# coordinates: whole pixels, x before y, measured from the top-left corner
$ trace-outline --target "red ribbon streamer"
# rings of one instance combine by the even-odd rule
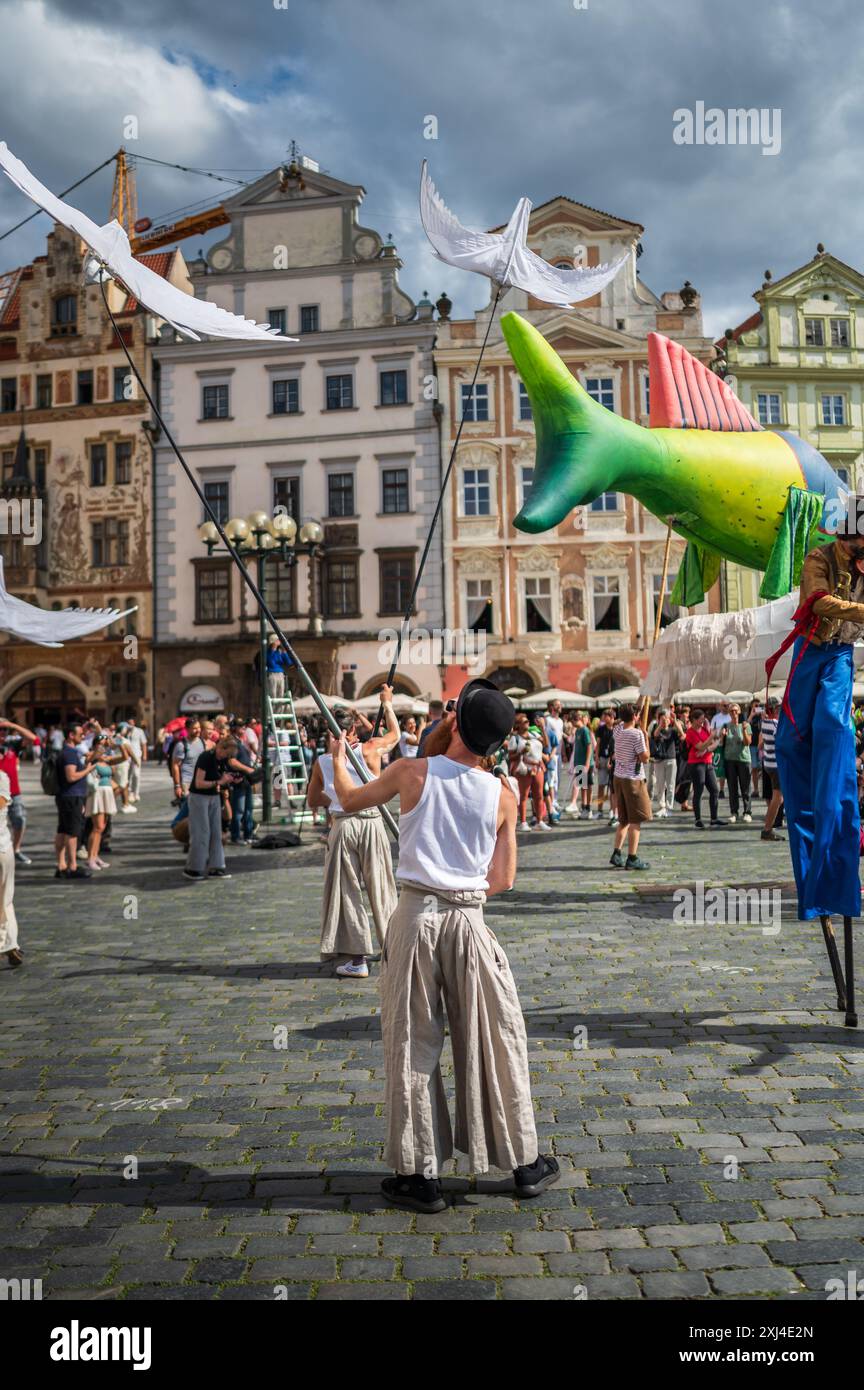
[[[815,601],[822,597],[828,596],[828,591],[817,590],[812,592],[793,614],[793,629],[778,649],[765,663],[766,675],[769,683],[774,669],[781,656],[786,652],[799,636],[805,635],[806,639],[790,671],[785,688],[781,707],[783,712],[788,716],[800,739],[789,699],[789,695],[794,673],[819,625],[821,618],[812,612]]]

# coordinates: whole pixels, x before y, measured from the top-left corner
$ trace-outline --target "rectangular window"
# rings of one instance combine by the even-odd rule
[[[526,632],[552,632],[552,578],[541,576],[526,576],[524,582],[526,618]]]
[[[489,389],[488,384],[479,383],[475,386],[473,392],[470,385],[463,384],[461,388],[462,418],[468,421],[489,421]]]
[[[523,382],[519,381],[519,419],[522,421],[529,421],[533,419],[531,404],[526,387]]]
[[[73,295],[58,296],[53,302],[52,325],[52,335],[57,336],[71,335],[77,333],[77,297]]]
[[[328,488],[328,517],[355,516],[354,481],[354,473],[330,473],[327,480]]]
[[[824,330],[824,320],[820,318],[805,318],[804,322],[805,334],[805,345],[809,346],[820,347],[824,346],[825,341]]]
[[[2,481],[5,482],[11,478],[14,468],[15,458],[15,450],[4,450],[2,453]]]
[[[415,571],[413,554],[406,555],[379,555],[380,567],[380,614],[385,615],[404,614],[411,597]]]
[[[618,576],[594,575],[592,589],[594,629],[600,631],[612,630],[621,631],[620,584]]]
[[[283,308],[272,308],[268,310],[268,323],[270,328],[283,335],[286,333],[286,310]]]
[[[131,483],[132,467],[132,442],[128,440],[116,441],[115,448],[115,485],[125,485]]]
[[[384,469],[382,473],[382,510],[385,514],[408,513],[409,507],[408,468],[395,468],[393,469]]]
[[[300,307],[300,330],[301,334],[314,333],[319,331],[319,306],[315,305],[306,305]]]
[[[129,564],[129,521],[112,518],[92,522],[91,541],[92,567],[96,568],[119,567]]]
[[[39,375],[36,379],[36,409],[50,409],[52,406],[53,392],[52,388],[53,378],[49,373],[48,375]]]
[[[822,394],[821,403],[822,424],[828,426],[845,425],[845,397],[840,394]]]
[[[850,327],[848,319],[832,319],[830,322],[831,336],[831,347],[848,348],[850,345]]]
[[[202,392],[202,417],[205,420],[229,418],[229,388],[227,384],[219,384],[217,385],[204,385]]]
[[[287,379],[273,379],[272,384],[272,411],[273,415],[299,413],[299,381],[295,378]]]
[[[92,370],[79,370],[77,373],[77,405],[88,405],[93,403],[94,396],[93,381],[93,374]]]
[[[211,563],[199,564],[195,566],[196,590],[196,623],[225,623],[231,621],[231,562],[215,561]]]
[[[590,504],[592,512],[612,512],[621,510],[619,495],[615,492],[604,492]]]
[[[133,399],[134,389],[132,376],[128,367],[122,367],[113,368],[113,401],[118,402]]]
[[[274,511],[278,509],[294,519],[299,528],[301,511],[300,506],[300,478],[296,476],[273,479],[273,501]]]
[[[491,578],[467,579],[465,584],[466,606],[466,630],[477,632],[492,632],[494,615],[493,608],[493,582]]]
[[[106,486],[107,482],[107,445],[103,443],[95,443],[90,446],[90,487]]]
[[[644,374],[642,378],[643,398],[643,411],[645,415],[650,415],[650,378],[648,374]]]
[[[43,447],[38,447],[34,449],[34,478],[37,488],[44,490],[46,485],[47,471],[47,462],[48,450]]]
[[[491,516],[491,495],[490,474],[488,469],[467,469],[463,469],[463,516]]]
[[[353,377],[349,374],[336,374],[326,376],[326,408],[330,410],[347,409],[352,408],[354,404]]]
[[[204,496],[220,522],[223,526],[229,519],[229,481],[205,481],[203,485]],[[209,520],[206,512],[201,520]]]
[[[850,488],[850,473],[848,467],[844,466],[835,465],[834,470],[845,487]]]
[[[274,557],[267,562],[267,597],[276,616],[292,616],[296,614],[296,564]]]
[[[5,378],[0,383],[0,410],[5,413],[15,412],[17,408],[17,377]]]
[[[614,380],[610,377],[588,377],[585,381],[585,389],[588,395],[605,407],[614,412],[615,407]]]
[[[407,370],[400,369],[383,371],[380,374],[380,405],[387,406],[406,404],[408,400],[407,377]]]
[[[327,616],[334,618],[356,616],[359,610],[358,599],[358,579],[357,560],[353,558],[328,559],[326,563],[324,593]]]
[[[674,586],[677,576],[677,571],[668,573],[660,623],[661,629],[681,616],[682,611],[678,606],[670,603],[669,596]],[[653,612],[655,623],[660,597],[662,574],[654,573],[652,578]]]
[[[781,424],[782,420],[782,406],[781,395],[777,393],[762,392],[756,394],[758,422],[765,426]]]

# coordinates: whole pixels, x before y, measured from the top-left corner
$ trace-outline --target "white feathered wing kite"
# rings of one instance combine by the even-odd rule
[[[9,594],[5,585],[3,559],[0,555],[0,630],[42,646],[55,648],[63,646],[63,640],[89,635],[135,611],[137,606],[121,611],[112,608],[102,609],[86,609],[44,610]]]
[[[183,334],[197,340],[201,333],[214,338],[268,340],[295,342],[300,340],[282,336],[266,325],[260,325],[182,291],[155,273],[133,255],[127,234],[116,219],[100,227],[79,210],[53,195],[8,148],[5,142],[0,142],[0,166],[14,184],[54,219],[74,232],[85,242],[97,258],[126,289],[157,317],[166,321]]]
[[[464,227],[445,205],[429,175],[427,163],[424,159],[421,172],[420,203],[421,222],[437,257],[446,263],[458,268],[483,274],[501,286],[519,288],[548,304],[566,307],[591,297],[612,281],[629,256],[629,252],[616,261],[593,267],[568,270],[554,267],[531,251],[526,243],[531,203],[527,198],[520,199],[504,232],[499,234],[472,231]]]

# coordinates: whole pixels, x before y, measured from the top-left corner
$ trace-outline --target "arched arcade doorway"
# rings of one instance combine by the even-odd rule
[[[77,718],[85,717],[87,713],[86,696],[77,685],[60,676],[46,674],[34,676],[21,682],[6,698],[5,703],[9,718],[30,728],[39,725],[65,725]]]

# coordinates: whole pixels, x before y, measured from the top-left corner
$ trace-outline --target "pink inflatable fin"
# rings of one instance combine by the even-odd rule
[[[697,429],[719,431],[760,431],[762,427],[719,376],[695,358],[679,344],[659,333],[651,332],[648,336],[650,395],[650,428]]]

